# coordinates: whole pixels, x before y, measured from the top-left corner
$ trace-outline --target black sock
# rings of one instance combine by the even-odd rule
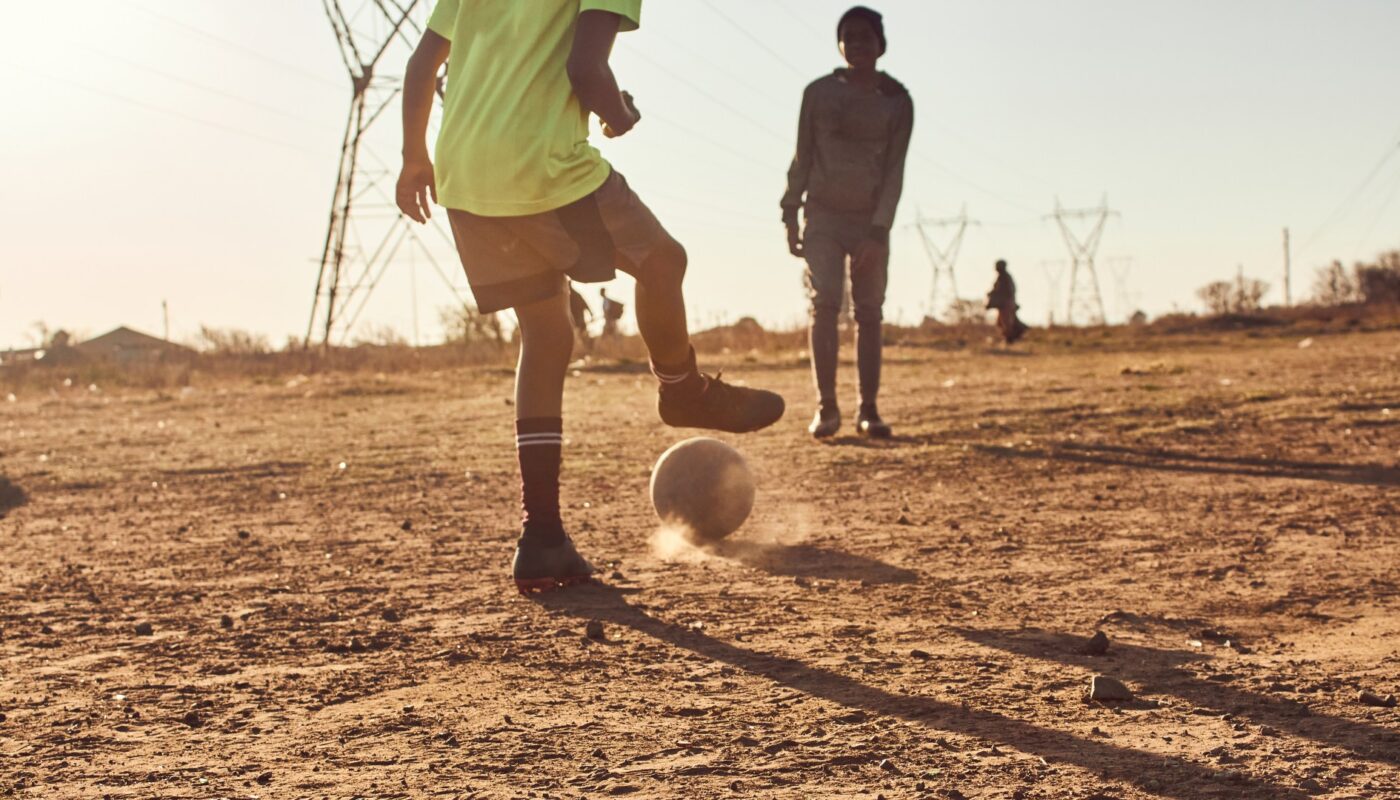
[[[542,544],[559,544],[566,538],[561,521],[559,503],[559,480],[562,452],[562,419],[558,417],[521,419],[516,422],[518,456],[521,474],[522,539]]]
[[[698,369],[695,351],[693,347],[689,350],[687,360],[679,364],[667,365],[652,361],[652,372],[661,384],[663,391],[669,392],[676,391],[684,393],[701,392],[705,387],[705,380]]]

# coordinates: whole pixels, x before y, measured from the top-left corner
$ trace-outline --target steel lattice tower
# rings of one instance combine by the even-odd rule
[[[402,92],[402,75],[378,69],[388,54],[400,55],[403,48],[412,49],[427,26],[428,0],[365,0],[347,14],[347,4],[337,0],[322,0],[325,12],[335,34],[343,64],[351,80],[352,96],[342,144],[339,167],[305,341],[308,346],[319,331],[322,347],[348,336],[388,267],[405,247],[421,251],[456,295],[457,291],[409,222],[397,209],[392,194],[396,171],[369,150],[366,135]]]
[[[1100,325],[1106,322],[1106,314],[1095,265],[1095,259],[1107,219],[1116,212],[1108,209],[1106,197],[1099,208],[1068,210],[1061,207],[1057,198],[1055,212],[1045,218],[1057,221],[1070,257],[1070,281],[1065,323],[1071,325],[1087,320],[1089,324]],[[1091,220],[1089,232],[1082,238],[1076,235],[1069,224],[1069,220]]]
[[[914,224],[933,272],[927,314],[935,319],[939,313],[940,285],[945,283],[952,303],[959,299],[955,276],[955,267],[967,226],[980,224],[967,218],[965,205],[957,216],[939,219],[924,218],[920,213]],[[948,244],[942,248],[935,242],[931,230],[940,230],[952,228],[954,232]]]

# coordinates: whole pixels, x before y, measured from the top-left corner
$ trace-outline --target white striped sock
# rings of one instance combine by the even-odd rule
[[[562,447],[563,443],[563,438],[562,433],[536,433],[532,434],[518,434],[516,438],[517,448],[529,446],[557,446]]]

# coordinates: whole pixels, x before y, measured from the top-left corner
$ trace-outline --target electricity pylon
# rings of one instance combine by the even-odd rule
[[[411,50],[426,27],[429,0],[365,0],[347,14],[347,4],[337,0],[322,0],[352,86],[351,104],[342,142],[340,162],[304,345],[308,346],[319,330],[322,347],[348,335],[388,267],[405,247],[418,249],[425,255],[456,294],[456,290],[408,220],[398,211],[393,198],[394,171],[368,149],[366,135],[402,92],[402,75],[378,69],[388,53],[401,53],[400,44]]]
[[[1070,256],[1070,281],[1065,323],[1072,326],[1081,320],[1087,320],[1089,324],[1102,325],[1107,319],[1094,261],[1107,219],[1116,212],[1108,208],[1106,197],[1098,208],[1067,210],[1062,208],[1057,197],[1055,212],[1045,217],[1057,221]],[[1069,220],[1092,220],[1087,235],[1080,239],[1071,228]]]
[[[958,216],[938,219],[925,218],[920,212],[914,224],[933,272],[928,307],[928,315],[936,318],[939,312],[940,285],[946,283],[951,302],[959,299],[955,276],[955,267],[967,226],[980,224],[969,219],[964,205]],[[954,231],[946,246],[940,247],[934,240],[934,231],[950,229]]]

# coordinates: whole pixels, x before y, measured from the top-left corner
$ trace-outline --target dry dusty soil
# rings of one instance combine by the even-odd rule
[[[1149,349],[892,349],[884,408],[896,440],[809,442],[807,373],[795,355],[762,363],[730,356],[726,376],[779,388],[791,399],[789,417],[765,433],[735,438],[761,479],[758,508],[747,526],[715,553],[658,542],[646,494],[649,464],[680,435],[655,421],[651,380],[626,364],[584,370],[569,381],[564,502],[576,540],[604,568],[602,584],[525,600],[512,592],[505,573],[518,518],[508,370],[282,379],[163,392],[62,386],[0,402],[0,797],[32,798],[905,797],[964,798],[1398,798],[1400,788],[1400,677],[1400,332],[1317,337],[1236,337],[1151,344]],[[1084,695],[1094,675],[1117,677],[1135,694],[1126,702],[1089,702]],[[1107,652],[1084,652],[1095,630],[1107,634]]]

